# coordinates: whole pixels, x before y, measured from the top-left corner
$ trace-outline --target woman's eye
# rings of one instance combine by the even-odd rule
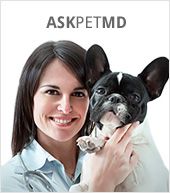
[[[47,90],[45,93],[49,95],[59,95],[59,92],[56,90]]]
[[[71,95],[73,96],[78,97],[84,97],[86,95],[82,92],[75,92]]]
[[[96,93],[102,95],[106,94],[106,90],[103,88],[98,88],[96,91]]]

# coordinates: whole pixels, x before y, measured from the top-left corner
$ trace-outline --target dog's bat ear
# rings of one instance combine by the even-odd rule
[[[85,58],[86,67],[86,71],[88,86],[92,87],[99,78],[105,74],[109,72],[111,72],[109,63],[106,55],[104,51],[99,45],[96,44],[92,46],[87,50]]]
[[[169,77],[169,60],[165,57],[159,57],[154,60],[148,65],[146,67],[138,76],[139,77],[142,79],[150,97],[150,100],[153,100],[159,97],[160,96],[167,81]]]

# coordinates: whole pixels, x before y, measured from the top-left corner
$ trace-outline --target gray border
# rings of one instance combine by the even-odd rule
[[[53,1],[51,2],[55,1],[59,1],[63,2],[64,1],[81,1],[79,2],[83,1],[81,2],[90,1],[105,1],[103,2],[112,1],[118,2],[122,1],[129,2],[127,1],[131,2],[130,1],[134,2],[133,1],[137,2],[141,2],[145,1],[143,2],[147,1],[145,2],[156,1],[160,1],[160,2],[164,1],[168,1],[169,3],[170,0],[48,0],[50,1],[46,0],[25,0],[27,1],[23,0],[25,1],[21,0],[0,0],[0,2],[6,1],[10,1],[14,2],[18,1],[25,2],[30,2],[28,1],[32,2],[31,1],[37,2],[35,1],[45,1],[49,2]]]

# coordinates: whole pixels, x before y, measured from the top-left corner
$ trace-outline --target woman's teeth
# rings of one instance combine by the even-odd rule
[[[70,123],[72,120],[71,119],[69,120],[58,119],[54,119],[54,120],[56,123],[65,124]]]

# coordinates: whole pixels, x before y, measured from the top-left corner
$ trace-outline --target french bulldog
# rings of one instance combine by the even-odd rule
[[[154,191],[164,192],[169,191],[169,178],[168,172],[154,143],[146,121],[144,120],[147,112],[147,102],[154,100],[160,96],[169,77],[169,60],[165,57],[161,57],[157,58],[147,65],[141,73],[137,76],[133,76],[129,74],[120,72],[112,72],[105,52],[99,45],[94,45],[89,48],[86,54],[86,63],[87,67],[88,83],[92,88],[92,93],[90,101],[90,118],[95,126],[90,136],[86,136],[80,137],[77,141],[80,148],[82,150],[89,153],[93,153],[98,151],[105,145],[105,138],[109,138],[115,131],[117,129],[129,123],[139,121],[140,125],[134,132],[131,140],[133,144],[134,150],[139,156],[139,160],[137,165],[130,175],[112,191],[123,192],[156,192]],[[88,154],[87,154],[84,161],[80,183],[71,187],[71,191],[88,191],[88,183],[90,180],[90,171],[88,171]]]

